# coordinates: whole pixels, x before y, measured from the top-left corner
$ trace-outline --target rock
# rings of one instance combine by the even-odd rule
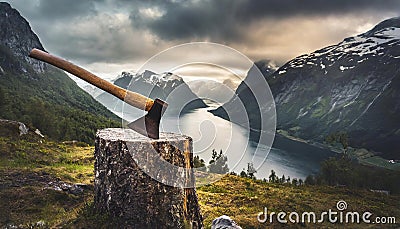
[[[5,137],[17,137],[28,134],[29,130],[24,123],[19,122],[10,120],[2,119],[0,119],[0,136]]]
[[[243,228],[238,225],[237,225],[235,221],[232,220],[229,216],[223,215],[213,220],[212,223],[211,229],[241,229]]]
[[[44,138],[44,136],[39,129],[37,129],[33,132],[42,138]]]
[[[174,134],[160,133],[160,139],[154,140],[138,134],[131,130],[112,128],[98,131],[95,143],[95,178],[94,189],[95,195],[94,204],[96,209],[101,213],[106,213],[114,217],[118,217],[134,228],[203,228],[202,219],[195,189],[182,186],[187,181],[185,177],[194,178],[194,174],[189,172],[193,166],[192,141],[190,137]],[[177,170],[171,169],[163,170],[162,161],[177,168]],[[151,170],[157,173],[151,175]]]
[[[7,47],[9,47],[11,52],[23,62],[27,62],[31,65],[35,72],[39,73],[43,73],[47,68],[45,63],[39,61],[28,57],[27,55],[31,50],[33,48],[37,48],[43,50],[43,47],[40,42],[38,37],[34,34],[29,26],[29,23],[21,16],[19,12],[11,7],[9,3],[4,2],[0,2],[0,27],[2,28],[0,31],[0,45]],[[15,63],[11,66],[5,66],[11,63],[5,63],[2,66],[3,70],[11,68],[11,69],[18,70],[23,72],[24,68],[22,63]],[[2,61],[0,57],[0,62]]]
[[[24,123],[19,122],[19,124],[18,122],[19,126],[20,136],[27,134],[29,130]]]
[[[90,188],[90,186],[89,185],[77,183],[78,184],[71,184],[60,181],[51,181],[46,185],[45,189],[51,189],[64,192],[68,194],[72,194],[77,196],[83,194],[85,190],[89,190]]]

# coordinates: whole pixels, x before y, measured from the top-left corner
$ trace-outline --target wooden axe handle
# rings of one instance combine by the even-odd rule
[[[146,111],[150,110],[155,101],[142,95],[131,91],[126,90],[111,83],[70,62],[68,61],[38,49],[34,49],[30,52],[29,56],[36,59],[40,60],[55,66],[68,72],[103,90],[115,96],[129,104],[135,107]]]

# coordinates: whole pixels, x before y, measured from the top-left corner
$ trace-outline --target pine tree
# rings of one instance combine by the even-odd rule
[[[313,175],[308,175],[310,176],[307,176],[304,182],[306,185],[315,185],[316,183],[315,179]]]
[[[194,156],[193,160],[194,168],[199,168],[199,170],[204,171],[206,169],[204,160],[202,159],[197,155],[195,156]]]
[[[243,169],[240,174],[240,177],[247,178],[248,177],[247,174],[244,169]]]
[[[201,158],[197,155],[195,156],[194,156],[193,160],[194,168],[198,168],[204,166],[204,161],[203,159],[199,159]]]
[[[224,174],[229,172],[229,169],[227,163],[228,158],[222,153],[222,149],[219,154],[213,148],[212,153],[212,158],[209,163],[209,172],[214,173],[220,174]]]
[[[269,182],[276,183],[277,182],[277,178],[278,178],[274,170],[271,170],[271,173],[269,177]]]
[[[255,170],[254,166],[252,162],[249,162],[248,165],[247,171],[248,177],[252,178],[253,180],[255,177],[255,175],[253,174],[257,173],[256,168]]]
[[[3,90],[0,86],[0,108],[4,106],[6,102],[5,101],[5,95]]]

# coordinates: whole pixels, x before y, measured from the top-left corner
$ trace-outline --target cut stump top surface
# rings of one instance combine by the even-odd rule
[[[187,140],[191,141],[192,139],[191,137],[177,133],[161,132],[160,133],[159,139],[152,139],[138,133],[133,130],[129,129],[119,128],[108,128],[106,129],[98,130],[97,133],[97,137],[98,137],[105,140],[112,141],[136,142],[157,142],[180,141]]]

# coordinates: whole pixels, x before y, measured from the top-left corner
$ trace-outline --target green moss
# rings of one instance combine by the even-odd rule
[[[312,113],[312,117],[315,118],[319,118],[326,114],[329,111],[330,107],[330,101],[331,101],[330,97],[324,96],[321,100],[316,106],[317,106]]]

